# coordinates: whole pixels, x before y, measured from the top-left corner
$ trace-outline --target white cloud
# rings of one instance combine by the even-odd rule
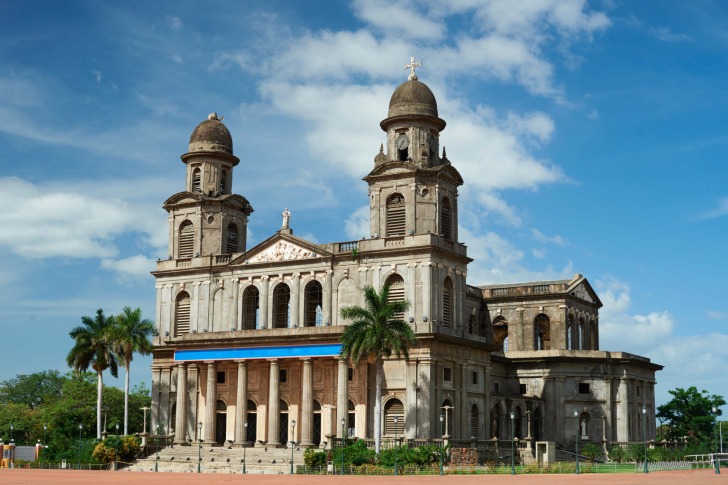
[[[167,15],[166,17],[165,15],[165,20],[169,28],[175,30],[181,29],[183,25],[183,22],[180,17],[175,16],[171,15]]]
[[[92,73],[97,83],[100,83],[103,78],[103,73],[97,70],[92,70]]]
[[[112,258],[120,252],[114,242],[115,238],[129,231],[144,231],[145,224],[149,226],[149,231],[146,235],[146,243],[159,243],[158,226],[163,217],[157,219],[149,217],[148,207],[132,204],[110,195],[97,196],[86,193],[57,190],[35,185],[15,177],[0,178],[0,207],[14,207],[12,211],[0,212],[0,226],[13,229],[0,232],[0,244],[16,254],[26,258],[72,257],[77,258]],[[103,192],[103,188],[97,183],[97,190]]]
[[[152,275],[149,273],[156,268],[156,261],[141,254],[121,259],[112,259],[106,258],[101,260],[101,267],[113,271],[117,273],[117,281],[121,283],[137,280],[150,279]]]
[[[370,232],[370,209],[368,205],[365,205],[356,210],[354,213],[349,216],[345,223],[345,233],[347,237],[353,240],[357,240],[363,237],[369,237],[373,236]]]
[[[610,277],[605,277],[595,282],[600,298],[604,306],[600,311],[600,348],[607,350],[622,350],[642,355],[653,354],[655,341],[661,341],[671,335],[675,323],[673,317],[668,311],[654,312],[644,315],[630,313],[631,301],[631,289],[627,284]]]
[[[728,197],[722,197],[718,202],[718,206],[714,209],[705,212],[699,216],[699,219],[705,220],[714,218],[721,217],[728,214]]]
[[[565,246],[565,241],[563,237],[559,235],[547,236],[537,229],[533,228],[531,231],[533,238],[537,241],[543,243],[547,243],[554,244],[560,246]]]
[[[692,41],[693,39],[689,35],[676,33],[672,32],[671,28],[665,27],[658,27],[654,28],[650,28],[649,31],[650,34],[659,40],[666,42],[679,42]]]
[[[355,0],[353,5],[355,14],[360,18],[374,27],[394,36],[412,39],[420,39],[434,42],[440,40],[444,33],[444,22],[431,19],[426,16],[427,9],[422,7],[422,3],[406,0],[402,1],[380,0]]]

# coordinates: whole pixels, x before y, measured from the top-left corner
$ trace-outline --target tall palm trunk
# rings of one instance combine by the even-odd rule
[[[97,439],[101,440],[102,426],[102,412],[103,390],[103,386],[102,371],[97,369]]]
[[[126,372],[125,379],[124,409],[124,436],[128,435],[128,414],[129,398],[130,376],[130,361],[125,361],[125,368]]]
[[[381,445],[381,421],[382,411],[381,407],[382,387],[383,363],[382,358],[377,356],[375,378],[375,397],[374,420],[375,425],[374,430],[375,450],[377,457],[380,453]]]

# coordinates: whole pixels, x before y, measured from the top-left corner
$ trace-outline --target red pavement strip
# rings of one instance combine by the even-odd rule
[[[259,485],[340,485],[344,478],[348,485],[390,485],[394,483],[405,485],[421,484],[434,485],[445,483],[449,485],[474,485],[507,484],[524,485],[575,484],[598,485],[637,485],[648,484],[671,485],[714,484],[728,485],[728,469],[724,474],[716,475],[713,470],[665,471],[646,474],[555,474],[489,475],[405,476],[374,476],[270,475],[211,474],[134,472],[16,469],[0,469],[0,485],[35,485],[39,484],[68,485],[139,485],[143,484],[162,485],[223,485],[250,482]]]

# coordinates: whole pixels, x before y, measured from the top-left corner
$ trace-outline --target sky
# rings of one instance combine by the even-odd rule
[[[583,273],[601,297],[600,348],[641,354],[666,367],[657,373],[656,404],[668,402],[671,388],[695,386],[728,397],[728,305],[725,246],[728,236],[728,4],[718,1],[449,0],[263,1],[130,1],[120,2],[27,0],[0,4],[0,380],[48,369],[68,370],[64,360],[73,343],[67,333],[99,308],[113,315],[129,304],[153,319],[155,304],[153,271],[157,258],[167,258],[168,221],[161,203],[185,187],[185,166],[180,160],[193,129],[213,111],[225,117],[240,163],[233,174],[233,191],[246,197],[256,209],[249,221],[248,248],[270,237],[280,226],[280,212],[288,207],[295,234],[317,243],[354,240],[369,235],[367,185],[361,180],[371,169],[385,134],[380,128],[393,90],[407,78],[410,56],[422,62],[417,76],[435,92],[441,117],[448,123],[440,138],[449,159],[466,180],[460,191],[459,235],[474,260],[469,266],[468,283],[474,285],[564,279]],[[135,357],[131,383],[151,383],[150,357]]]

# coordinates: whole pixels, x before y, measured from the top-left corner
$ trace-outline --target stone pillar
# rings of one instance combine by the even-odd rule
[[[160,422],[159,415],[159,399],[161,379],[161,367],[157,366],[152,366],[152,376],[151,415],[150,422],[151,420],[149,431],[152,434],[156,433],[156,429]]]
[[[343,359],[338,359],[337,386],[337,412],[336,414],[337,418],[335,423],[337,431],[335,435],[340,436],[341,432],[341,420],[344,419],[344,422],[348,424],[347,413],[348,415],[348,396],[347,392],[348,376],[348,369],[347,362]]]
[[[382,286],[381,283],[381,266],[376,266],[372,268],[372,286],[378,293]],[[337,426],[340,427],[340,421]]]
[[[492,383],[491,368],[489,365],[485,367],[484,373],[485,407],[484,430],[485,434],[484,439],[490,439],[491,435],[491,401]]]
[[[299,308],[303,306],[300,304],[301,298],[300,277],[300,273],[294,273],[292,279],[290,287],[291,288],[290,301],[290,326],[291,328],[304,326],[304,320],[299,313]]]
[[[281,445],[279,441],[280,435],[279,431],[280,423],[280,413],[279,366],[277,358],[269,360],[269,385],[268,408],[268,445],[276,447]]]
[[[204,443],[212,445],[216,444],[216,373],[216,365],[214,361],[212,362],[207,362],[207,380],[205,406],[205,416],[203,429]]]
[[[186,439],[186,420],[187,402],[187,369],[186,364],[180,363],[177,367],[176,409],[175,435],[174,444],[187,444]]]
[[[315,445],[312,440],[313,430],[313,367],[311,358],[302,359],[303,364],[302,375],[302,389],[301,412],[300,420],[301,422],[300,430],[301,434],[301,445],[307,447]]]
[[[200,385],[199,380],[199,374],[198,365],[194,363],[187,364],[187,411],[186,409],[187,420],[186,425],[187,435],[194,440],[199,440],[198,431],[199,431],[198,424],[199,420],[198,411],[198,393]]]
[[[241,307],[239,299],[239,288],[240,290],[239,278],[234,278],[230,280],[232,284],[232,308],[229,314],[234,318],[231,326],[237,330],[241,330],[242,328]]]
[[[260,327],[262,329],[270,328],[269,323],[270,322],[269,315],[269,276],[262,276],[260,284],[259,309]]]
[[[626,377],[621,377],[619,383],[617,401],[617,442],[629,442],[629,413],[628,390],[628,381]]]
[[[247,439],[245,428],[245,424],[247,416],[247,366],[245,361],[238,361],[237,376],[237,389],[236,400],[235,423],[235,445],[243,446]]]
[[[613,397],[612,380],[611,376],[605,377],[605,388],[604,421],[603,419],[604,426],[603,435],[605,440],[612,440],[612,417]]]
[[[415,319],[419,311],[417,307],[416,288],[417,290],[416,264],[407,264],[407,276],[406,299],[410,302],[410,306],[408,310],[408,317]]]
[[[405,414],[404,433],[404,439],[413,439],[426,436],[417,436],[417,424],[419,413],[417,406],[412,404],[417,403],[417,363],[415,359],[408,361],[402,361],[405,366],[405,399],[404,403],[405,409],[410,410]]]
[[[565,431],[566,424],[565,422],[568,412],[565,408],[564,403],[564,393],[565,379],[562,377],[556,377],[553,381],[554,404],[552,408],[556,417],[554,431],[555,441],[563,443],[569,441],[564,438],[571,434],[575,442],[575,437],[572,435],[576,432],[574,428],[568,435]]]
[[[332,300],[333,296],[332,285],[332,277],[333,271],[329,269],[326,272],[324,276],[323,291],[323,298],[322,319],[324,325],[333,325],[334,323],[332,313]]]
[[[161,377],[159,391],[160,391],[158,404],[159,406],[159,419],[160,433],[165,434],[169,434],[171,425],[170,420],[170,400],[172,367],[166,366],[161,369]]]
[[[434,315],[433,314],[431,300],[432,291],[431,284],[431,263],[421,263],[422,279],[422,308],[421,310],[423,318],[425,315],[431,323]],[[427,327],[431,328],[431,324]]]

